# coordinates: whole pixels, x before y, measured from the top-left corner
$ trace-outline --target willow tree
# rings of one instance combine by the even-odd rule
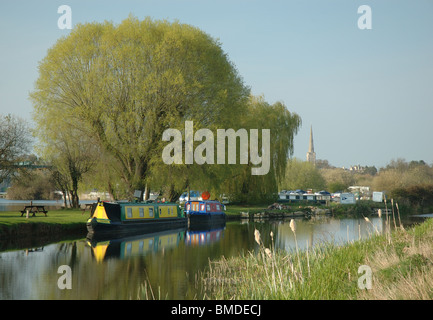
[[[285,176],[287,161],[292,155],[294,150],[293,140],[302,122],[300,116],[293,112],[290,112],[283,102],[278,102],[271,104],[265,101],[263,97],[257,97],[251,96],[248,104],[247,111],[242,120],[242,124],[245,128],[254,129],[270,129],[270,135],[269,148],[270,164],[269,173],[262,175],[251,175],[251,169],[254,165],[249,161],[248,165],[239,166],[226,181],[227,188],[235,201],[246,202],[259,202],[270,201],[277,192],[279,185]],[[265,148],[263,139],[259,139],[259,151]]]
[[[243,110],[249,91],[217,41],[197,28],[176,22],[156,21],[147,18],[141,21],[131,16],[118,25],[108,22],[77,25],[67,37],[59,39],[39,65],[39,76],[32,94],[39,136],[43,136],[45,126],[57,126],[51,120],[78,127],[90,137],[90,142],[98,145],[115,159],[115,164],[129,188],[132,195],[134,189],[143,190],[153,157],[161,157],[159,146],[164,130],[168,128],[181,128],[186,120],[193,120],[205,128],[217,123],[230,123]]]

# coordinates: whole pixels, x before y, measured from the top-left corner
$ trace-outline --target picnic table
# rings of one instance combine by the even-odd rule
[[[45,208],[45,206],[41,205],[36,205],[30,204],[32,205],[25,206],[23,210],[20,211],[22,216],[26,213],[28,209],[29,213],[32,213],[33,218],[34,217],[36,213],[41,213],[41,212],[45,214],[46,217],[48,212]]]
[[[89,204],[85,204],[84,208],[81,208],[82,212],[82,216],[83,215],[85,211],[90,210],[90,213],[93,205],[93,203],[87,203]]]

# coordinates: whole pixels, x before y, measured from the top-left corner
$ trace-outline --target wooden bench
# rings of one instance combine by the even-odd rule
[[[45,207],[40,205],[28,205],[30,206],[25,206],[23,210],[20,211],[22,216],[27,213],[27,209],[28,210],[30,214],[31,212],[33,217],[34,217],[36,213],[44,213],[46,217],[47,215],[48,210],[45,210]]]

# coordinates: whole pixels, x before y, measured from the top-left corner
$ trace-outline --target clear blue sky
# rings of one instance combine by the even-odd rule
[[[224,50],[254,94],[263,95],[268,102],[283,101],[289,110],[302,116],[303,125],[295,139],[295,156],[304,160],[308,149],[309,131],[312,124],[317,158],[326,159],[335,166],[366,165],[385,166],[391,159],[422,160],[433,164],[433,0],[398,1],[372,0],[353,1],[349,0],[299,0],[295,1],[249,0],[212,1],[208,0],[131,0],[127,1],[41,0],[0,0],[0,112],[16,114],[31,121],[32,106],[27,97],[38,76],[37,65],[58,38],[68,34],[69,30],[60,30],[57,25],[59,5],[67,4],[72,8],[72,24],[107,20],[119,23],[131,13],[140,19],[149,16],[155,19],[178,20],[198,27],[220,41]],[[372,30],[358,29],[358,8],[362,5],[369,5],[372,10]]]

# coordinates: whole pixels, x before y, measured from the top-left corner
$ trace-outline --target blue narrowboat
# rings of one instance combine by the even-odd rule
[[[185,213],[188,217],[191,226],[198,224],[214,223],[218,223],[225,222],[226,216],[224,211],[224,207],[219,201],[213,200],[204,200],[200,201],[185,201]]]

